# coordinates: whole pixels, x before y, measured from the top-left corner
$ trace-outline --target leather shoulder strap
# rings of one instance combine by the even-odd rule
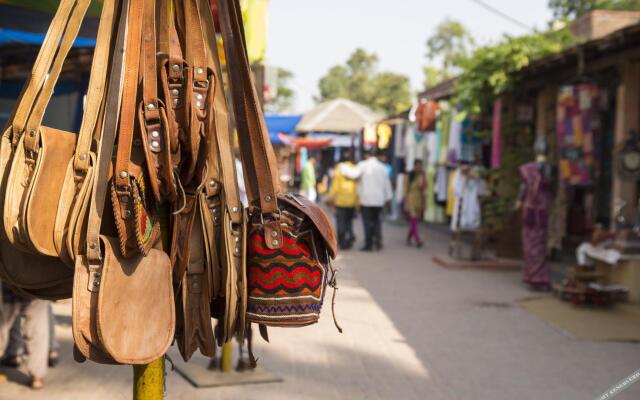
[[[37,150],[39,145],[40,127],[47,107],[53,94],[54,89],[66,60],[67,55],[72,47],[79,32],[81,25],[91,1],[92,0],[78,0],[76,5],[73,10],[62,41],[59,48],[50,72],[33,108],[26,125],[26,130],[27,134],[24,141],[25,149],[28,154],[32,153]]]
[[[50,25],[30,75],[20,96],[17,105],[9,121],[13,128],[14,143],[17,143],[17,137],[22,134],[25,129],[28,117],[35,102],[38,93],[42,88],[52,63],[72,10],[75,0],[62,0]]]
[[[88,154],[90,149],[93,136],[97,123],[104,97],[107,80],[107,74],[109,63],[109,59],[114,28],[114,19],[117,8],[117,4],[115,0],[104,0],[100,20],[97,37],[96,46],[94,52],[90,78],[83,118],[78,138],[74,160],[74,167],[77,172],[86,172],[89,166],[89,159]]]
[[[129,24],[127,38],[127,52],[121,110],[118,134],[118,144],[116,162],[116,168],[114,172],[114,179],[117,189],[123,189],[128,188],[130,184],[130,164],[133,139],[135,128],[135,120],[137,96],[139,79],[139,71],[141,51],[141,42],[143,15],[143,0],[130,0]],[[155,105],[144,104],[146,111],[152,111],[156,109]]]
[[[209,117],[213,119],[211,125],[216,137],[211,139],[217,141],[218,153],[209,155],[218,157],[222,176],[225,201],[230,212],[231,219],[234,224],[239,224],[242,220],[242,205],[240,201],[231,139],[233,133],[230,128],[228,111],[224,91],[221,68],[219,61],[214,23],[209,1],[202,0],[201,5],[203,24],[207,44],[209,63],[214,71],[215,86],[213,111]],[[209,165],[214,162],[210,159]]]
[[[96,167],[94,171],[94,184],[92,189],[87,228],[87,257],[90,263],[95,265],[101,261],[101,253],[99,241],[102,217],[108,190],[108,178],[110,166],[117,130],[121,96],[122,78],[124,61],[129,5],[129,0],[122,0],[118,16],[118,25],[112,60],[104,114],[104,120],[102,132],[98,145]]]
[[[231,86],[234,93],[234,106],[240,146],[243,155],[242,159],[245,173],[248,177],[246,185],[251,187],[252,203],[258,203],[262,213],[269,214],[277,213],[278,209],[276,196],[280,193],[277,161],[274,150],[271,145],[256,90],[251,73],[245,45],[243,24],[238,0],[219,0],[221,23],[224,38]]]

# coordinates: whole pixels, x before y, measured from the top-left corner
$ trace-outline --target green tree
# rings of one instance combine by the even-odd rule
[[[439,83],[442,81],[450,78],[460,71],[461,62],[466,58],[475,46],[475,42],[472,36],[462,23],[449,19],[445,19],[436,28],[433,34],[427,41],[427,58],[430,64],[424,68],[425,77],[424,86],[429,87]]]
[[[478,48],[471,56],[463,61],[461,65],[463,71],[456,84],[455,93],[456,101],[462,104],[467,111],[475,114],[484,110],[488,110],[496,96],[512,88],[514,84],[513,73],[518,71],[527,66],[534,60],[562,50],[573,43],[573,36],[566,30],[560,30],[515,37],[506,36],[502,41],[496,44]]]
[[[390,72],[377,72],[378,58],[375,53],[369,53],[362,49],[356,49],[351,55],[345,64],[332,67],[325,76],[320,79],[319,84],[320,96],[315,100],[320,102],[338,98],[346,98],[370,107],[375,110],[383,113],[392,114],[402,111],[410,106],[411,95],[410,91],[409,78],[405,76]]]
[[[277,75],[277,92],[276,96],[266,103],[265,107],[268,112],[277,113],[284,112],[290,108],[295,98],[295,92],[289,87],[290,81],[293,77],[293,73],[283,68],[278,68]]]
[[[549,6],[553,12],[555,17],[560,18],[573,19],[581,16],[595,9],[620,10],[640,10],[640,0],[549,0]]]

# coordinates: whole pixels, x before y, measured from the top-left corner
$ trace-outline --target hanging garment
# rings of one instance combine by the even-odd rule
[[[424,160],[426,165],[430,165],[433,166],[437,164],[439,152],[438,154],[438,136],[437,132],[429,132],[426,134],[427,146],[427,150],[428,156],[426,160]]]
[[[457,165],[461,158],[462,145],[461,138],[463,126],[462,121],[459,121],[457,117],[457,113],[453,112],[451,116],[451,121],[449,137],[448,144],[448,163],[453,165]]]
[[[502,159],[502,106],[503,102],[501,97],[498,97],[494,103],[492,126],[492,141],[491,164],[491,169],[497,169],[501,167]]]
[[[480,199],[487,194],[488,190],[487,185],[485,180],[479,177],[472,176],[458,170],[453,181],[453,189],[455,200],[451,224],[451,229],[454,231],[462,230],[463,231],[476,231],[481,225],[481,208]]]
[[[426,135],[418,131],[413,124],[405,137],[405,167],[408,171],[412,170],[416,159],[422,160],[425,163],[428,159],[429,154],[428,147],[428,140],[426,139]]]
[[[454,212],[455,204],[456,199],[454,193],[454,183],[460,174],[460,170],[456,169],[451,173],[449,175],[447,187],[447,199],[446,212],[447,216],[452,217]]]
[[[438,166],[435,181],[435,187],[436,201],[443,204],[447,201],[448,197],[449,173],[447,167],[443,166]]]
[[[418,130],[422,132],[433,131],[435,128],[436,119],[439,108],[438,104],[436,101],[421,99],[415,112],[415,118]]]
[[[550,270],[547,258],[547,243],[549,212],[551,201],[551,182],[544,178],[537,163],[533,162],[521,166],[519,171],[525,190],[522,209],[522,237],[524,261],[524,274],[523,279],[525,283],[536,286],[548,286],[550,282]]]

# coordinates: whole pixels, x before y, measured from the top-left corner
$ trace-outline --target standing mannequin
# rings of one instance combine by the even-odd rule
[[[552,169],[546,158],[546,145],[544,137],[538,137],[535,146],[536,160],[522,165],[519,170],[520,177],[522,181],[519,199],[515,207],[521,209],[522,221],[522,238],[524,261],[524,272],[523,281],[534,290],[550,290],[550,271],[547,254],[547,242],[549,215],[552,197]]]

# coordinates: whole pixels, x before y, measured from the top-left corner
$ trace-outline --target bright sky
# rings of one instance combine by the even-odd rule
[[[360,47],[377,54],[380,60],[379,69],[392,71],[408,75],[411,79],[412,89],[417,92],[422,89],[423,74],[421,69],[426,63],[426,41],[440,21],[448,17],[462,22],[475,37],[477,42],[485,43],[498,39],[505,33],[516,35],[526,33],[524,28],[492,13],[471,0],[270,0],[270,16],[267,46],[267,64],[285,68],[296,74],[292,86],[296,93],[294,111],[300,112],[314,105],[312,98],[318,93],[318,82],[331,66],[344,63],[354,49]],[[551,17],[546,0],[481,0],[530,27],[544,28]]]

